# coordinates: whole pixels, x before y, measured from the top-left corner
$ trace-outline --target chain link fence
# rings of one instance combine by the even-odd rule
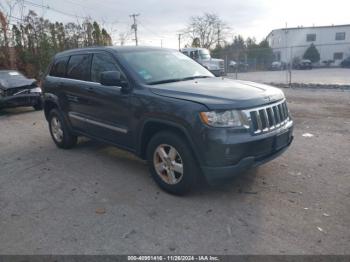
[[[230,78],[278,85],[289,86],[305,84],[316,85],[350,85],[350,43],[342,43],[340,44],[314,45],[319,55],[304,55],[311,45],[305,45],[285,47],[272,49],[271,48],[241,49],[222,50],[215,53],[215,58],[222,58],[225,62],[225,71]]]

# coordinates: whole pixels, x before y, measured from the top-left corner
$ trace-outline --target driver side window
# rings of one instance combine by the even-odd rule
[[[100,83],[101,77],[101,73],[107,71],[120,71],[122,76],[123,75],[115,61],[109,54],[99,53],[97,53],[93,55],[91,70],[91,81],[95,82]]]
[[[190,57],[195,60],[197,60],[199,58],[198,51],[191,51],[190,53]]]

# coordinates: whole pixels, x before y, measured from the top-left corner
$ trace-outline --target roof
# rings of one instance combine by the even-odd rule
[[[267,35],[268,38],[270,34],[275,31],[282,30],[296,30],[313,29],[321,29],[332,28],[349,27],[350,29],[350,24],[344,24],[340,25],[336,25],[318,26],[313,26],[305,27],[301,26],[297,27],[290,27],[274,29]]]
[[[206,48],[202,48],[192,47],[188,47],[180,49],[184,51],[199,50],[208,50]]]
[[[141,51],[160,50],[172,50],[172,49],[156,47],[144,46],[94,46],[96,47],[91,47],[72,49],[63,51],[57,54],[56,55],[56,56],[69,55],[76,53],[83,52],[91,52],[96,51],[107,50],[116,52],[120,53],[136,51]]]

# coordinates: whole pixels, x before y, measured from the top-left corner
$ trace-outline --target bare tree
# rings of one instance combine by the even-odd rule
[[[129,31],[125,31],[127,32],[120,32],[119,34],[119,38],[120,44],[121,46],[125,45],[126,41],[130,38],[131,34],[131,32]]]
[[[6,2],[7,6],[4,5],[0,3],[0,30],[2,33],[3,40],[2,40],[4,47],[4,48],[1,53],[0,56],[3,56],[7,62],[7,64],[5,61],[5,65],[14,68],[15,55],[14,51],[11,47],[11,37],[10,24],[11,26],[13,15],[12,17],[13,11],[14,9],[17,4],[17,1],[12,1],[6,0]]]
[[[219,46],[224,42],[229,29],[229,28],[226,24],[218,15],[209,13],[205,13],[201,16],[192,16],[187,27],[184,31],[186,35],[191,39],[191,43],[199,41],[200,46],[209,49],[214,47]]]

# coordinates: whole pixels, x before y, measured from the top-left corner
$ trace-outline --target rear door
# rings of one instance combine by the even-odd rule
[[[82,131],[87,131],[87,127],[85,123],[81,119],[92,114],[90,102],[91,92],[90,72],[92,55],[90,54],[76,54],[70,56],[67,66],[66,74],[66,78],[61,80],[61,84],[65,92],[66,99],[68,106],[68,114],[72,123],[73,127]],[[74,114],[78,116],[77,118],[72,118],[71,115]]]

